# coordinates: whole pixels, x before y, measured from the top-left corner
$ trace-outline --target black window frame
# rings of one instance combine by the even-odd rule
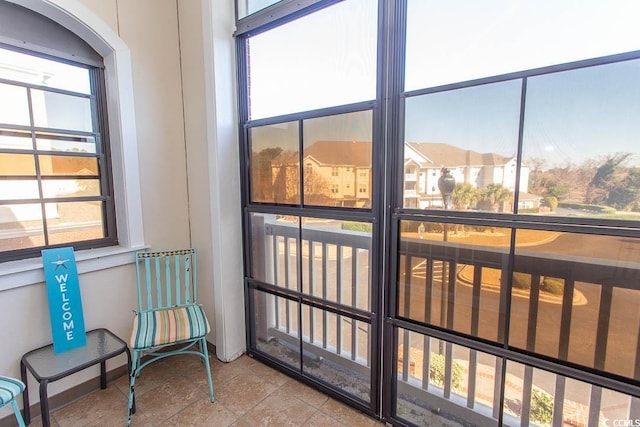
[[[85,155],[96,159],[98,166],[98,176],[89,176],[99,180],[100,194],[96,196],[64,197],[11,200],[0,200],[0,205],[30,204],[39,203],[44,211],[44,203],[83,201],[101,202],[103,238],[54,244],[48,244],[48,233],[45,214],[42,219],[45,245],[0,251],[0,263],[38,257],[43,249],[71,246],[77,251],[118,245],[111,151],[109,140],[109,130],[107,112],[107,100],[104,68],[93,64],[77,62],[51,54],[0,43],[1,48],[57,62],[87,69],[90,83],[90,93],[84,96],[90,100],[93,128],[91,132],[82,132],[34,126],[32,118],[34,113],[30,111],[31,125],[23,126],[0,123],[0,128],[10,131],[14,130],[29,132],[34,143],[31,150],[20,150],[24,154],[32,154],[37,164],[37,155],[65,155],[59,152],[38,150],[35,145],[36,135],[40,132],[54,132],[95,138],[96,154]],[[77,96],[82,95],[75,92],[10,80],[0,79],[1,83],[54,93]],[[60,178],[60,176],[42,177],[38,171],[33,179],[39,183],[48,179]],[[0,153],[16,153],[16,150],[0,148]],[[82,179],[87,177],[66,175],[66,178]],[[15,176],[5,176],[0,179],[15,179]]]
[[[385,163],[371,179],[379,185],[379,190],[373,197],[374,203],[382,203],[380,209],[372,209],[379,223],[377,237],[384,238],[385,253],[372,259],[381,263],[384,282],[380,294],[385,300],[380,312],[381,322],[381,336],[372,339],[383,339],[384,347],[375,349],[383,353],[384,369],[377,390],[381,391],[381,407],[375,406],[373,415],[397,425],[413,425],[398,415],[394,406],[397,398],[396,380],[398,372],[398,332],[400,328],[495,356],[504,363],[514,362],[616,391],[632,397],[640,397],[640,383],[635,379],[577,364],[559,357],[550,357],[535,351],[511,346],[508,338],[498,344],[448,328],[412,320],[399,315],[397,287],[398,283],[401,225],[403,221],[428,221],[449,224],[465,224],[504,227],[514,230],[543,230],[636,238],[640,237],[640,223],[636,221],[555,216],[541,217],[518,212],[518,199],[514,200],[515,211],[511,213],[444,211],[438,208],[422,209],[403,206],[404,146],[404,102],[410,97],[515,79],[524,79],[545,74],[640,58],[640,51],[617,54],[570,62],[439,86],[405,91],[404,85],[405,48],[407,1],[379,0],[379,6],[383,15],[379,21],[385,40],[379,42],[379,49],[385,59],[384,65],[379,65],[378,94],[383,94],[374,108],[389,119],[373,134],[384,140],[384,156],[380,155],[377,160]],[[292,11],[291,1],[284,7],[273,6],[238,21],[236,35],[240,39],[248,34],[266,30],[336,2],[317,0]],[[249,157],[246,152],[247,126],[252,126],[246,114],[247,101],[247,76],[241,69],[246,51],[238,42],[239,63],[239,99],[241,171],[244,188],[242,192],[244,213],[261,212],[278,212],[274,205],[251,203],[247,195],[249,186],[246,169]],[[251,271],[251,248],[248,244],[245,248],[245,271]],[[508,268],[511,274],[516,253],[510,248]],[[303,209],[291,207],[288,213],[297,214]],[[510,299],[505,303],[506,313],[511,314]],[[517,158],[518,174],[523,159]],[[522,152],[522,137],[520,137],[518,154]],[[245,234],[250,237],[250,231],[245,223]],[[342,396],[341,400],[360,408]],[[513,284],[509,283],[505,288],[510,292]],[[509,337],[508,327],[503,336]],[[383,169],[387,180],[382,179]],[[248,300],[246,308],[252,307]],[[247,324],[252,320],[248,315]]]

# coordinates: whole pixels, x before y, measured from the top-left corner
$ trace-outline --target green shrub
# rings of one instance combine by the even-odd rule
[[[548,277],[544,277],[542,284],[541,290],[556,295],[562,295],[564,291],[564,281],[563,279]]]
[[[440,387],[444,387],[445,371],[445,358],[443,354],[435,353],[430,353],[429,376],[430,380],[436,385]],[[452,370],[452,389],[459,389],[463,376],[463,372],[462,368],[458,362],[453,361]]]
[[[543,204],[548,207],[549,207],[552,212],[555,212],[558,206],[558,199],[554,196],[548,196],[543,199]]]
[[[533,421],[543,425],[551,425],[553,413],[553,399],[551,395],[539,389],[532,389],[530,416]]]
[[[531,275],[527,273],[517,272],[513,272],[513,278],[512,282],[513,288],[526,290],[530,290],[531,284]]]
[[[603,206],[587,204],[571,203],[559,203],[559,207],[583,210],[591,212],[595,214],[615,214],[617,209],[607,206]]]
[[[342,225],[342,230],[355,231],[371,233],[372,231],[372,224],[370,223],[352,222],[343,222]]]
[[[518,211],[518,213],[523,214],[535,214],[540,212],[540,209],[538,208],[519,208]]]

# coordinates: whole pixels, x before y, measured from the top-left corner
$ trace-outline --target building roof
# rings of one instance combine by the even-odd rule
[[[438,168],[442,166],[456,167],[463,166],[497,166],[504,165],[513,159],[510,157],[505,157],[495,153],[480,153],[443,143],[408,142],[407,145],[423,157],[425,161],[424,167],[430,164]],[[372,167],[372,143],[368,141],[317,141],[304,149],[303,158],[312,158],[318,163],[324,166]],[[274,159],[273,164],[288,164],[297,163],[299,159],[296,153],[286,152]]]
[[[446,166],[492,166],[503,165],[509,162],[513,158],[509,157],[505,157],[495,153],[479,153],[475,151],[463,149],[452,145],[441,143],[430,143],[408,142],[407,145],[424,157],[427,162],[439,167],[443,165]]]
[[[319,164],[325,166],[367,167],[371,167],[372,163],[372,143],[368,141],[317,141],[304,149],[303,156],[304,159],[311,157]],[[286,164],[297,163],[299,159],[296,153],[285,152],[273,160],[273,164]]]
[[[370,167],[372,163],[372,143],[369,141],[318,141],[305,148],[303,154],[304,158],[310,156],[316,159],[320,164],[337,166],[342,165],[357,167]]]

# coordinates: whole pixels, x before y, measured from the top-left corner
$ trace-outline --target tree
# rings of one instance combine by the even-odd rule
[[[625,175],[618,180],[610,190],[606,202],[606,204],[620,210],[640,211],[640,168],[630,168],[625,170]]]
[[[304,197],[305,203],[325,205],[329,205],[333,204],[331,196],[330,183],[320,174],[309,168],[305,168],[303,177],[304,193]]]
[[[601,204],[606,202],[609,198],[612,191],[620,187],[625,178],[626,172],[625,168],[620,167],[631,155],[631,153],[617,153],[612,156],[608,156],[595,172],[588,186],[587,193],[587,203],[596,204]]]
[[[558,201],[557,197],[556,197],[552,195],[544,197],[543,202],[544,206],[545,206],[549,207],[552,212],[555,212],[558,206]]]
[[[601,204],[612,207],[618,210],[638,210],[640,207],[640,169],[636,167],[625,167],[624,164],[632,155],[631,153],[617,153],[604,159],[604,162],[597,168],[589,184],[587,194],[587,203],[596,204]]]
[[[259,152],[252,152],[251,179],[251,196],[254,201],[265,202],[270,202],[275,201],[273,175],[272,161],[282,154],[283,148],[275,147],[263,149]]]
[[[452,201],[456,209],[468,209],[475,206],[480,196],[478,189],[474,187],[470,184],[465,182],[466,183],[457,183],[455,186],[451,196]]]
[[[500,205],[504,202],[512,200],[512,194],[510,190],[500,184],[495,184],[493,183],[486,186],[481,192],[480,201],[479,205],[483,206],[483,208],[496,211],[501,211]]]

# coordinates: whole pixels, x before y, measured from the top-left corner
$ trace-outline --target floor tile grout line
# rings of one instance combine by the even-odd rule
[[[211,368],[211,374],[219,377],[229,375],[222,381],[214,381],[214,387],[220,387],[233,381],[241,376],[251,372],[253,367],[259,366],[261,371],[264,385],[270,384],[276,387],[240,414],[216,400],[216,404],[228,414],[232,424],[250,423],[247,417],[262,404],[267,408],[275,409],[274,404],[264,402],[277,393],[284,393],[287,399],[293,399],[309,408],[309,414],[302,420],[298,421],[298,425],[302,427],[309,424],[312,419],[320,416],[329,418],[341,426],[348,426],[345,421],[351,415],[342,413],[341,409],[328,410],[328,404],[334,400],[339,404],[349,407],[342,402],[325,395],[326,399],[319,403],[315,396],[303,394],[298,385],[315,390],[306,384],[250,357],[238,364],[219,362],[214,359]],[[170,368],[169,375],[165,378],[166,372],[159,371],[161,382],[138,396],[142,396],[168,384],[178,378],[186,378],[192,367],[188,364],[179,363]],[[128,393],[128,375],[124,374],[124,379],[118,377],[109,383],[109,388],[115,387],[116,391],[112,393],[110,399],[124,400],[126,404]],[[157,420],[159,424],[170,424],[170,420],[206,399],[204,398],[195,400],[182,406],[180,398],[176,396],[170,401],[177,404],[177,410],[171,414],[166,415],[163,420]],[[52,427],[59,427],[72,420],[61,418],[62,424],[58,420],[62,415],[62,409],[91,395],[104,391],[99,389],[57,408],[51,414]],[[382,425],[379,421],[371,418],[369,424],[373,426]],[[138,422],[144,424],[146,416],[143,412]]]

